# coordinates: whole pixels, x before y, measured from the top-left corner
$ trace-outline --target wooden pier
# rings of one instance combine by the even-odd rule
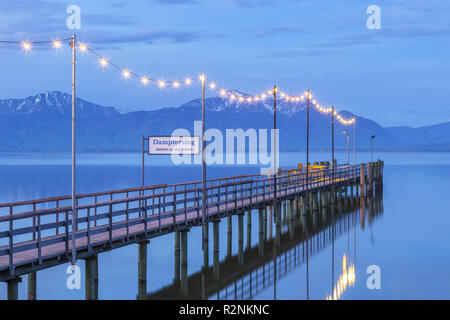
[[[72,209],[70,196],[57,197],[12,203],[0,204],[0,280],[8,283],[8,299],[17,299],[18,286],[24,275],[28,275],[28,299],[35,299],[37,271],[71,261],[73,239],[77,258],[86,260],[86,299],[98,299],[98,254],[135,243],[139,244],[138,282],[139,286],[138,299],[147,299],[146,285],[147,279],[147,247],[149,239],[175,232],[175,250],[180,255],[180,277],[187,280],[187,234],[190,228],[201,225],[203,214],[214,226],[214,248],[215,264],[219,265],[218,255],[218,221],[237,214],[241,220],[245,212],[255,209],[260,211],[260,220],[272,219],[277,222],[275,227],[279,229],[283,208],[293,213],[294,207],[304,215],[318,216],[321,208],[334,204],[339,205],[343,189],[370,198],[382,189],[383,161],[373,163],[332,168],[327,166],[317,170],[309,170],[309,176],[299,169],[279,170],[276,175],[247,175],[208,180],[206,187],[207,197],[206,212],[202,212],[202,195],[203,189],[201,181],[143,187],[88,194],[77,195],[76,225],[72,227]],[[239,253],[243,252],[243,224],[239,222]],[[186,281],[181,281],[181,291],[187,294],[188,290]],[[239,254],[239,266],[244,267],[243,255]],[[275,209],[267,213],[268,205]]]

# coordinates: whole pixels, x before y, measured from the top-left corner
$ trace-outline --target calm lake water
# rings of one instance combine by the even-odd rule
[[[258,256],[258,216],[256,211],[252,212],[251,238],[248,244],[246,222],[244,217],[244,266],[252,272],[246,274],[237,264],[238,243],[237,239],[238,219],[233,216],[232,257],[227,257],[227,222],[225,218],[220,224],[220,247],[221,274],[232,275],[228,286],[215,291],[213,280],[207,283],[209,298],[214,299],[250,297],[256,299],[324,299],[330,296],[340,277],[344,276],[343,259],[354,268],[354,284],[341,290],[340,299],[450,299],[450,204],[448,198],[450,183],[450,153],[375,153],[373,158],[385,160],[384,189],[382,198],[364,204],[362,216],[359,200],[347,204],[344,211],[335,213],[333,220],[330,211],[326,212],[324,221],[320,217],[315,228],[311,217],[307,231],[300,226],[294,226],[294,239],[290,238],[288,225],[282,225],[281,247],[275,252],[277,269],[274,282],[274,263],[270,235],[262,258]],[[0,203],[69,194],[71,186],[70,154],[0,154]],[[138,186],[141,180],[140,154],[80,154],[78,158],[77,191],[83,193]],[[137,244],[99,255],[99,299],[135,299],[137,292]],[[174,235],[152,239],[148,249],[148,292],[150,297],[158,297],[172,289],[174,273]],[[37,299],[84,299],[84,278],[80,290],[66,290],[67,264],[37,272]],[[201,167],[196,165],[182,166],[171,166],[168,157],[147,157],[146,184],[154,184],[197,180],[201,178]],[[188,273],[191,277],[189,286],[193,289],[202,286],[198,282],[203,260],[201,248],[201,228],[192,228],[188,235]],[[208,178],[259,172],[259,166],[219,166],[208,167]],[[381,272],[381,289],[369,290],[366,284],[368,278],[367,267],[377,265]],[[281,153],[280,167],[294,167],[299,162],[305,162],[305,153]],[[327,153],[312,153],[309,161],[326,161],[332,157]],[[26,299],[26,276],[19,286],[19,299]],[[362,153],[358,155],[358,162],[370,162],[370,154]],[[210,227],[210,266],[213,262],[212,226]],[[0,299],[6,299],[6,284],[0,283]],[[337,153],[338,162],[344,162],[347,154]],[[331,231],[337,236],[333,242],[326,237]],[[78,264],[84,271],[84,262],[79,260]]]

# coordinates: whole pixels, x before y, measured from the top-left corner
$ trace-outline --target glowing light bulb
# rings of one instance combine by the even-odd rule
[[[234,95],[233,93],[230,97],[230,100],[233,101],[236,99],[235,93]]]
[[[180,84],[178,81],[174,81],[173,83],[173,87],[176,88],[177,88],[181,85]]]
[[[127,79],[131,76],[131,72],[128,70],[124,70],[123,69],[122,74],[125,79]]]
[[[141,77],[141,82],[143,85],[147,85],[149,81],[149,79],[148,78],[144,76],[145,77]]]
[[[207,77],[203,74],[199,76],[199,80],[203,82],[204,82],[206,78]]]
[[[267,96],[265,95],[267,94],[262,94],[261,97],[264,101],[265,100]]]
[[[86,52],[88,48],[87,47],[84,43],[80,43],[79,46],[80,51],[82,52]]]
[[[192,82],[192,79],[188,78],[185,79],[185,84],[189,86]]]
[[[248,103],[251,103],[252,102],[252,98],[250,97],[248,97],[247,100]]]
[[[161,80],[159,80],[158,83],[158,87],[160,88],[164,88],[166,85],[165,81]]]
[[[244,100],[244,99],[241,95],[241,98],[240,96],[238,100],[241,102],[245,101]]]
[[[221,88],[220,94],[221,96],[225,96],[226,94],[226,90],[222,89]]]
[[[211,82],[209,86],[210,88],[211,89],[215,89],[216,88],[216,84],[212,82],[212,84]]]
[[[62,45],[61,41],[57,40],[54,40],[52,44],[53,46],[53,48],[58,49],[59,49],[63,46]]]
[[[21,44],[23,50],[28,52],[29,51],[30,51],[32,47],[31,43],[27,41],[28,42],[23,42],[22,45]]]
[[[102,67],[106,67],[107,66],[109,62],[104,58],[101,58],[99,62]]]

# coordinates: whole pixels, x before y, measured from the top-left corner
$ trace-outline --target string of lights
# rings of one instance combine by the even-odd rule
[[[121,75],[125,79],[135,78],[139,80],[141,84],[145,86],[151,83],[156,84],[160,89],[169,88],[177,89],[183,87],[189,87],[195,84],[195,79],[191,77],[187,77],[182,80],[169,80],[157,79],[131,71],[116,64],[98,52],[90,48],[84,42],[78,42],[78,50],[81,52],[87,52],[92,54],[97,57],[99,65],[103,68],[112,67],[120,71]],[[273,98],[273,89],[267,90],[258,95],[245,95],[237,94],[236,91],[219,87],[216,82],[206,79],[208,89],[217,92],[219,96],[232,102],[252,104],[261,103]],[[54,49],[58,50],[62,48],[64,43],[73,39],[71,38],[59,39],[41,41],[8,41],[0,40],[0,44],[17,44],[21,46],[22,50],[28,52],[32,50],[34,45],[51,44]],[[333,112],[336,119],[343,125],[348,125],[352,124],[357,120],[354,118],[346,119],[340,115],[337,111],[330,107],[325,107],[319,104],[309,92],[309,98],[312,105],[318,111],[323,114],[329,114]],[[303,103],[308,97],[307,91],[299,95],[290,95],[278,89],[276,89],[280,98],[289,103]],[[203,74],[198,77],[200,83],[205,79]]]

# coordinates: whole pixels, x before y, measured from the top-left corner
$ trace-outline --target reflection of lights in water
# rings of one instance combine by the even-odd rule
[[[355,268],[353,264],[350,264],[347,268],[347,258],[345,254],[344,253],[342,264],[342,270],[343,270],[336,284],[333,288],[333,292],[331,297],[331,295],[326,296],[326,300],[336,300],[340,299],[341,296],[348,286],[353,286],[355,283],[356,277]]]

